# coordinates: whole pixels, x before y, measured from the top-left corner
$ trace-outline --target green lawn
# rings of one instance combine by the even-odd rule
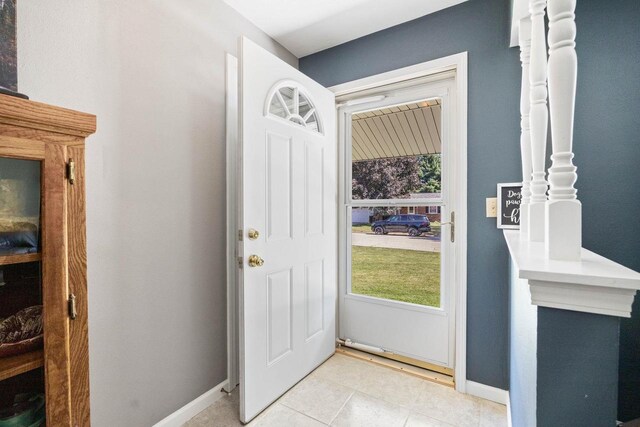
[[[352,226],[352,232],[361,233],[372,233],[371,226],[370,224],[355,224],[353,225]]]
[[[397,249],[367,247],[361,246],[352,246],[352,293],[424,305],[439,307],[440,303],[440,253]]]

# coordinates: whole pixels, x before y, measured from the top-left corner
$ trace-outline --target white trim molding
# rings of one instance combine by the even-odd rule
[[[227,366],[228,383],[225,390],[230,393],[239,382],[239,369],[238,362],[239,348],[238,313],[237,309],[238,303],[238,278],[237,257],[239,253],[238,242],[239,217],[238,200],[240,190],[237,175],[239,166],[238,153],[238,59],[230,54],[226,54],[226,163],[227,167],[226,174],[226,202],[227,224],[226,244],[227,250]]]
[[[455,203],[456,207],[456,248],[455,324],[455,353],[454,376],[457,391],[465,393],[467,386],[466,373],[467,313],[467,150],[468,96],[468,52],[460,53],[341,84],[328,88],[335,93],[338,102],[347,103],[358,98],[368,99],[382,88],[391,85],[397,88],[404,84],[414,86],[419,79],[420,83],[442,79],[450,75],[455,76],[457,116],[456,138],[458,142],[455,153],[458,170],[455,175],[455,191],[458,198]],[[346,267],[341,259],[338,266],[341,271]],[[339,173],[343,174],[342,167]]]
[[[630,317],[632,304],[636,293],[636,289],[625,289],[597,286],[529,280],[531,296],[531,303],[539,306],[598,314],[622,317]]]
[[[152,426],[155,427],[180,427],[215,402],[227,394],[222,389],[227,386],[228,380],[224,381],[195,399]]]
[[[508,391],[498,388],[479,383],[473,381],[467,380],[466,383],[466,388],[467,394],[487,400],[489,400],[500,404],[507,405],[508,401]]]
[[[512,415],[510,397],[510,392],[506,390],[506,397],[507,403],[506,401],[507,413],[507,426],[509,427],[513,427],[512,420]]]
[[[635,294],[640,288],[640,274],[583,248],[580,261],[566,261],[552,260],[546,257],[544,243],[523,241],[518,232],[506,231],[504,233],[516,270],[517,277],[528,280],[531,296],[531,303],[535,305],[567,310],[622,317],[630,317]]]

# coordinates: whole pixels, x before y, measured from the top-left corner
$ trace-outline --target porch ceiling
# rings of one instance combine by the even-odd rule
[[[440,100],[429,100],[415,103],[355,114],[352,117],[352,161],[359,161],[395,157],[401,157],[441,153],[441,107]]]

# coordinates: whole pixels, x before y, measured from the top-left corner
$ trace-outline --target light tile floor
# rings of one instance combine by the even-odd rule
[[[336,354],[308,376],[256,418],[249,426],[307,427],[322,426],[377,427],[449,427],[454,426],[507,427],[506,406],[459,393],[450,388],[403,373],[343,355]],[[188,422],[184,427],[229,427],[242,425],[238,420],[238,393],[235,392],[222,398]]]

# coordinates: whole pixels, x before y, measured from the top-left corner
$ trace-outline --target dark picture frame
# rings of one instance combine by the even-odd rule
[[[522,189],[522,183],[499,183],[497,186],[497,228],[502,229],[520,229],[520,209]]]
[[[16,0],[0,0],[0,86],[14,92],[18,91],[17,82],[17,54],[16,31]]]

